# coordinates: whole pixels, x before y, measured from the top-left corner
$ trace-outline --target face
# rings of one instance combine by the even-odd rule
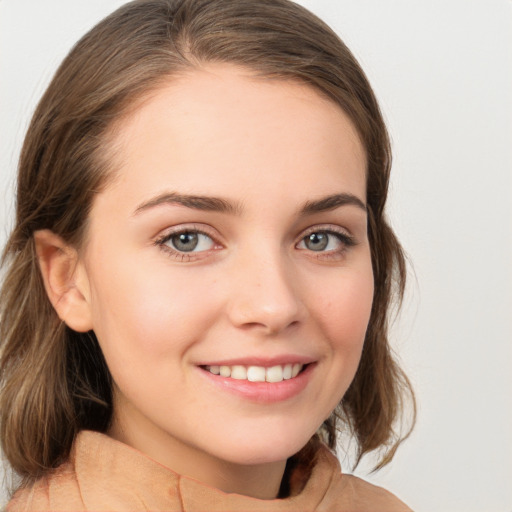
[[[287,458],[302,448],[342,398],[357,369],[372,304],[373,280],[367,229],[364,150],[350,121],[340,108],[309,87],[295,83],[260,79],[243,69],[217,64],[170,81],[116,128],[116,179],[94,199],[82,261],[84,294],[91,312],[92,323],[114,380],[114,421],[110,433],[171,467],[186,466],[187,460],[240,465],[270,464]]]

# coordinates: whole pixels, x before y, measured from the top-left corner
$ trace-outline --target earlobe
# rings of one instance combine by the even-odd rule
[[[39,265],[48,297],[60,319],[73,330],[80,332],[85,332],[92,329],[92,321],[87,282],[83,266],[79,261],[77,250],[68,244],[59,236],[49,230],[39,230],[34,233],[36,252]]]

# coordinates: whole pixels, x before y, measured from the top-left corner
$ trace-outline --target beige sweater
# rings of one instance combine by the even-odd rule
[[[99,433],[84,431],[77,437],[70,459],[51,474],[37,481],[32,487],[19,490],[6,508],[8,512],[29,511],[142,511],[233,512],[237,511],[256,512],[305,512],[309,511],[328,512],[411,512],[409,508],[389,492],[350,475],[342,475],[337,459],[326,449],[321,452],[311,475],[304,488],[297,494],[285,499],[262,500],[235,494],[227,494],[192,479],[181,476],[128,446]]]

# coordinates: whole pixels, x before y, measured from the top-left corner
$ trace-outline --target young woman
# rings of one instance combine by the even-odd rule
[[[7,510],[337,510],[410,510],[392,494],[341,472],[334,454],[338,429],[355,437],[359,456],[381,449],[380,467],[390,461],[399,443],[404,393],[411,393],[408,381],[392,358],[387,340],[387,316],[392,300],[401,298],[405,277],[403,253],[384,215],[390,168],[389,140],[375,97],[357,62],[339,38],[316,17],[288,0],[136,0],[119,9],[83,37],[62,64],[36,110],[25,140],[19,165],[16,224],[4,253],[5,276],[1,297],[1,439],[5,455],[22,482]]]

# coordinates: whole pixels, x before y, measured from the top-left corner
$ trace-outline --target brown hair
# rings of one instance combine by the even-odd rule
[[[387,339],[389,310],[396,299],[401,300],[405,283],[404,254],[384,215],[391,163],[389,139],[375,96],[361,68],[343,42],[324,23],[303,8],[287,0],[136,0],[120,8],[87,33],[64,60],[35,111],[22,149],[18,172],[16,223],[3,254],[5,273],[0,299],[1,380],[0,429],[2,448],[13,469],[27,482],[38,477],[67,459],[75,435],[80,429],[107,430],[112,414],[111,378],[94,333],[74,333],[59,320],[46,295],[36,257],[33,233],[48,228],[75,247],[81,247],[93,198],[110,178],[107,135],[113,123],[132,109],[138,100],[156,88],[164,79],[207,62],[228,62],[247,67],[264,77],[299,80],[332,99],[350,116],[366,149],[368,224],[375,284],[373,307],[358,371],[341,404],[325,423],[321,438],[334,449],[339,422],[357,438],[358,458],[373,450],[387,447],[379,465],[387,464],[404,436],[395,430],[404,409],[403,398],[408,392],[414,402],[411,385],[393,358]]]

